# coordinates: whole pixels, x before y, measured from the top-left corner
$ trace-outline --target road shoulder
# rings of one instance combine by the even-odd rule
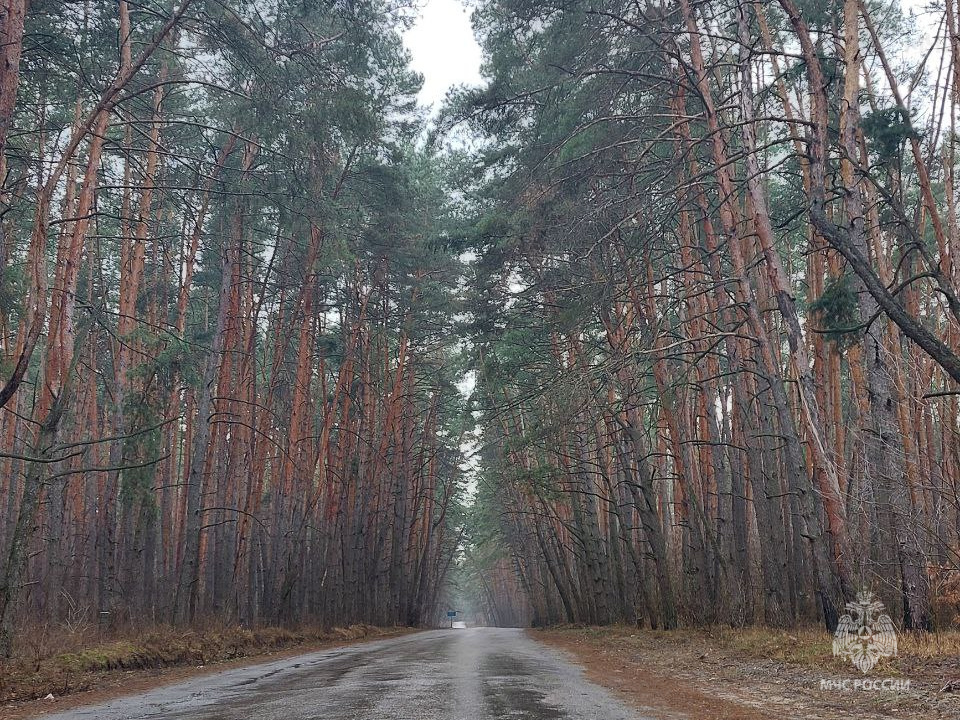
[[[614,691],[636,708],[664,718],[695,718],[699,720],[784,720],[788,718],[830,718],[834,720],[870,720],[893,717],[915,720],[959,717],[960,695],[940,690],[960,673],[957,656],[909,648],[900,657],[877,668],[868,678],[910,679],[910,690],[855,690],[852,682],[865,676],[830,655],[830,637],[817,629],[799,632],[719,629],[664,632],[622,627],[568,628],[529,631],[533,638],[572,655],[584,668],[588,679]],[[849,689],[821,689],[821,680],[851,680]]]
[[[0,719],[5,720],[27,720],[143,693],[160,688],[233,669],[251,667],[321,651],[345,647],[412,634],[419,631],[411,628],[380,628],[364,625],[362,634],[345,633],[338,637],[334,634],[326,638],[292,643],[287,646],[251,651],[232,659],[219,659],[199,664],[181,664],[133,669],[118,668],[85,673],[71,678],[69,685],[51,684],[49,688],[50,699],[40,698],[8,701],[0,704]]]

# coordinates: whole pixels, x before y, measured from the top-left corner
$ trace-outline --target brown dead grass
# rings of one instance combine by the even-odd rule
[[[664,717],[727,720],[752,720],[760,718],[849,719],[865,720],[886,717],[930,720],[960,716],[960,633],[950,632],[926,636],[900,635],[900,656],[883,662],[868,677],[910,679],[909,692],[875,691],[822,691],[819,680],[864,677],[844,661],[832,657],[832,636],[818,628],[775,630],[764,628],[717,628],[670,631],[639,630],[631,627],[601,628],[564,628],[533,632],[534,637],[569,652],[585,665],[589,678],[616,691],[637,707],[651,708]],[[957,691],[942,689],[956,679]]]
[[[294,649],[303,652],[320,647],[397,634],[406,630],[397,628],[384,629],[365,625],[353,625],[346,628],[327,629],[316,627],[293,629],[270,627],[255,629],[232,626],[214,627],[203,630],[182,631],[167,627],[157,627],[139,632],[132,632],[100,642],[62,635],[59,648],[56,639],[47,638],[42,627],[23,633],[29,641],[23,643],[18,656],[6,661],[0,660],[0,717],[14,717],[14,711],[27,703],[52,695],[56,698],[81,692],[101,690],[113,695],[118,690],[147,689],[150,678],[157,685],[158,669],[187,668],[193,671],[239,659],[265,656]],[[147,680],[133,688],[128,684],[131,679]],[[184,678],[188,673],[172,673],[171,680]]]

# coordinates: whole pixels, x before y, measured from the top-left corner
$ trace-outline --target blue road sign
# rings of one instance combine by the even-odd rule
[[[457,611],[448,611],[447,613],[447,617],[454,617],[457,615]]]

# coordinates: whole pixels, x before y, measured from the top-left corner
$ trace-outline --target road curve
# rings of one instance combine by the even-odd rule
[[[304,655],[223,672],[106,703],[46,716],[42,720],[499,720],[506,718],[533,720],[646,720],[605,690],[585,680],[579,668],[557,652],[531,639],[521,630],[480,628],[463,630],[437,630]]]

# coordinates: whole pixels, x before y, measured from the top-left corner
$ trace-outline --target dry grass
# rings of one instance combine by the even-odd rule
[[[945,631],[927,634],[901,633],[899,637],[899,647],[901,653],[922,659],[931,658],[939,658],[947,656],[960,656],[960,631],[956,630]]]
[[[785,630],[758,627],[744,628],[723,628],[715,629],[707,633],[722,647],[752,657],[757,657],[810,667],[829,667],[834,664],[837,670],[845,667],[844,661],[834,659],[832,655],[832,636],[820,627],[802,627]]]
[[[700,631],[723,647],[750,657],[760,657],[808,667],[841,670],[848,668],[846,661],[832,657],[832,635],[819,627],[802,627],[788,630],[779,630],[767,628],[717,628],[706,631]],[[880,669],[891,675],[897,675],[905,668],[912,668],[931,661],[953,660],[960,656],[960,631],[949,630],[935,633],[917,633],[903,632],[898,635],[898,657],[881,661]]]
[[[804,626],[787,629],[777,629],[759,626],[745,627],[716,626],[669,631],[661,630],[641,630],[628,626],[607,627],[577,627],[580,632],[598,637],[620,636],[649,638],[653,642],[693,643],[719,647],[747,658],[763,658],[811,668],[834,669],[847,669],[848,661],[832,658],[832,635],[820,626]],[[950,630],[933,633],[916,633],[902,632],[898,634],[898,657],[890,660],[888,670],[895,671],[902,662],[911,665],[919,662],[956,659],[960,657],[960,630]]]
[[[925,635],[900,632],[898,657],[883,660],[871,673],[871,678],[909,678],[910,688],[902,691],[855,692],[833,693],[820,689],[822,679],[858,678],[861,674],[846,661],[832,656],[832,635],[819,627],[804,627],[781,630],[761,627],[733,628],[729,626],[661,631],[622,627],[570,627],[539,632],[534,635],[574,653],[585,662],[595,681],[624,693],[643,705],[674,707],[692,717],[742,720],[757,713],[764,717],[829,717],[834,719],[891,717],[958,720],[960,711],[960,632],[953,630]],[[730,701],[746,709],[741,713],[721,706]]]
[[[201,666],[313,644],[345,642],[390,632],[366,625],[355,625],[345,628],[304,627],[295,630],[278,627],[252,629],[234,626],[213,627],[201,630],[184,631],[166,627],[156,627],[99,641],[89,631],[53,633],[47,626],[23,630],[24,641],[17,656],[7,661],[0,660],[0,705],[42,698],[51,693],[60,696],[97,687],[112,673],[119,671],[142,670],[183,666]]]

